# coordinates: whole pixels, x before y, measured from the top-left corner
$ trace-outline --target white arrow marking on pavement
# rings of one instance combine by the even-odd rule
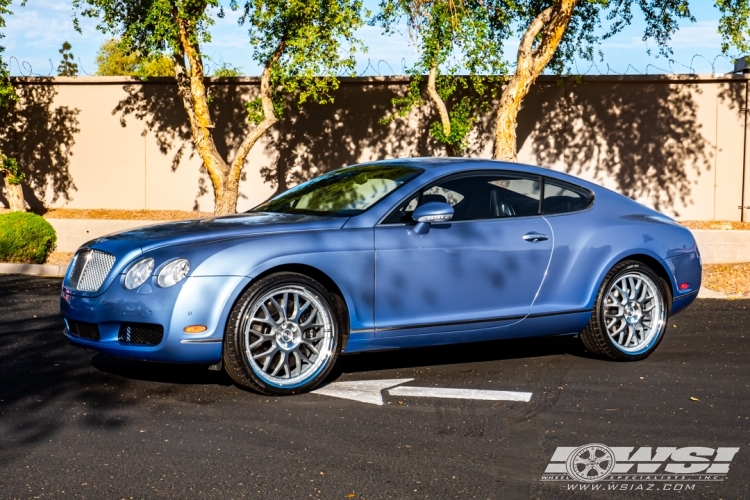
[[[339,398],[350,399],[365,403],[379,405],[383,405],[382,390],[404,383],[414,380],[412,377],[405,379],[393,379],[377,380],[355,381],[335,382],[310,392]]]
[[[403,386],[394,388],[389,390],[389,394],[397,396],[429,397],[438,398],[467,399],[502,401],[516,401],[529,402],[533,393],[522,392],[486,390],[443,388],[421,387],[415,387]]]

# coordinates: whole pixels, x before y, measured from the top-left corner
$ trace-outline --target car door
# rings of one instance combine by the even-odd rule
[[[552,234],[549,225],[539,213],[540,180],[538,176],[496,171],[448,177],[428,185],[410,196],[375,227],[376,276],[375,289],[375,324],[377,337],[450,332],[517,323],[527,315],[544,278],[553,248]],[[432,224],[427,234],[415,234],[411,214],[419,205],[432,201],[448,202],[454,209],[453,219],[447,223]]]

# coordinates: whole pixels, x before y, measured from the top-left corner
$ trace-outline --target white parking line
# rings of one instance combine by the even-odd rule
[[[384,404],[382,397],[382,390],[391,387],[414,380],[413,378],[407,378],[403,379],[394,379],[353,381],[335,382],[312,391],[312,393],[334,397],[353,400],[365,403],[380,405]]]
[[[488,390],[466,389],[400,386],[388,390],[389,394],[396,396],[427,397],[438,398],[463,399],[502,401],[514,401],[529,402],[533,393],[525,392],[502,391]]]

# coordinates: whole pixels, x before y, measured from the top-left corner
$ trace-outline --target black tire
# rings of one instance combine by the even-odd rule
[[[637,261],[628,260],[618,263],[606,275],[596,297],[593,314],[589,323],[580,335],[582,342],[592,354],[618,361],[633,361],[646,358],[657,348],[663,337],[668,323],[668,313],[671,306],[671,295],[668,291],[667,285],[649,266]],[[624,299],[623,293],[616,286],[630,279],[642,278],[640,293],[652,293],[653,302],[649,301],[648,306],[660,302],[661,311],[658,316],[662,319],[651,317],[657,313],[650,314],[657,306],[647,311],[638,304],[635,310],[638,293],[633,292],[633,298]],[[609,293],[613,293],[630,306],[622,306],[623,318],[615,320],[613,310],[620,311],[620,305],[613,305],[614,299],[608,305],[607,301]],[[633,326],[636,337],[633,342],[638,341],[637,326],[641,322],[642,345],[628,345],[627,331]],[[619,340],[615,340],[608,330],[606,317],[613,318],[610,327],[618,331],[621,325],[626,331],[614,334]],[[649,316],[652,326],[647,335],[643,334],[647,315]],[[629,298],[631,289],[625,289],[626,294]],[[625,337],[625,345],[620,344]],[[642,321],[637,320],[642,317]]]
[[[282,272],[261,278],[246,289],[237,300],[230,314],[225,333],[223,359],[225,371],[238,386],[266,395],[278,396],[302,393],[312,390],[324,380],[335,364],[341,349],[343,325],[343,311],[338,307],[339,302],[318,282],[305,275],[289,272]],[[288,294],[300,291],[298,306],[276,300],[286,290]],[[323,320],[324,326],[317,327],[313,325],[306,330],[304,324],[308,319],[316,324]],[[285,369],[285,373],[272,375],[271,371],[277,364]],[[256,358],[272,348],[276,349],[270,356]],[[309,295],[311,304],[305,309],[302,303]],[[266,313],[260,311],[268,311],[275,327],[266,320]],[[296,321],[287,317],[291,310],[298,317]],[[322,341],[314,345],[318,338],[308,336],[323,334]],[[314,351],[315,347],[320,348],[317,357]],[[265,372],[261,363],[269,365]],[[318,317],[309,312],[318,310]],[[292,374],[298,370],[298,374],[295,379]],[[284,383],[285,376],[290,383]]]

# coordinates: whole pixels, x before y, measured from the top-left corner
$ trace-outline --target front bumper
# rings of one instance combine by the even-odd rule
[[[118,276],[102,294],[96,297],[75,296],[75,291],[63,287],[61,298],[61,312],[66,321],[65,336],[72,344],[118,357],[173,363],[216,363],[221,359],[224,331],[229,312],[237,297],[249,282],[249,278],[233,276],[201,277],[189,277],[173,287],[161,288],[156,285],[154,276],[137,290],[127,290],[122,285],[122,276]],[[164,332],[160,342],[155,345],[143,345],[121,341],[118,337],[122,324],[138,324],[161,325]],[[74,328],[70,328],[72,321],[97,325],[99,340],[77,336]],[[184,333],[184,328],[191,325],[205,325],[207,330],[198,334]]]

